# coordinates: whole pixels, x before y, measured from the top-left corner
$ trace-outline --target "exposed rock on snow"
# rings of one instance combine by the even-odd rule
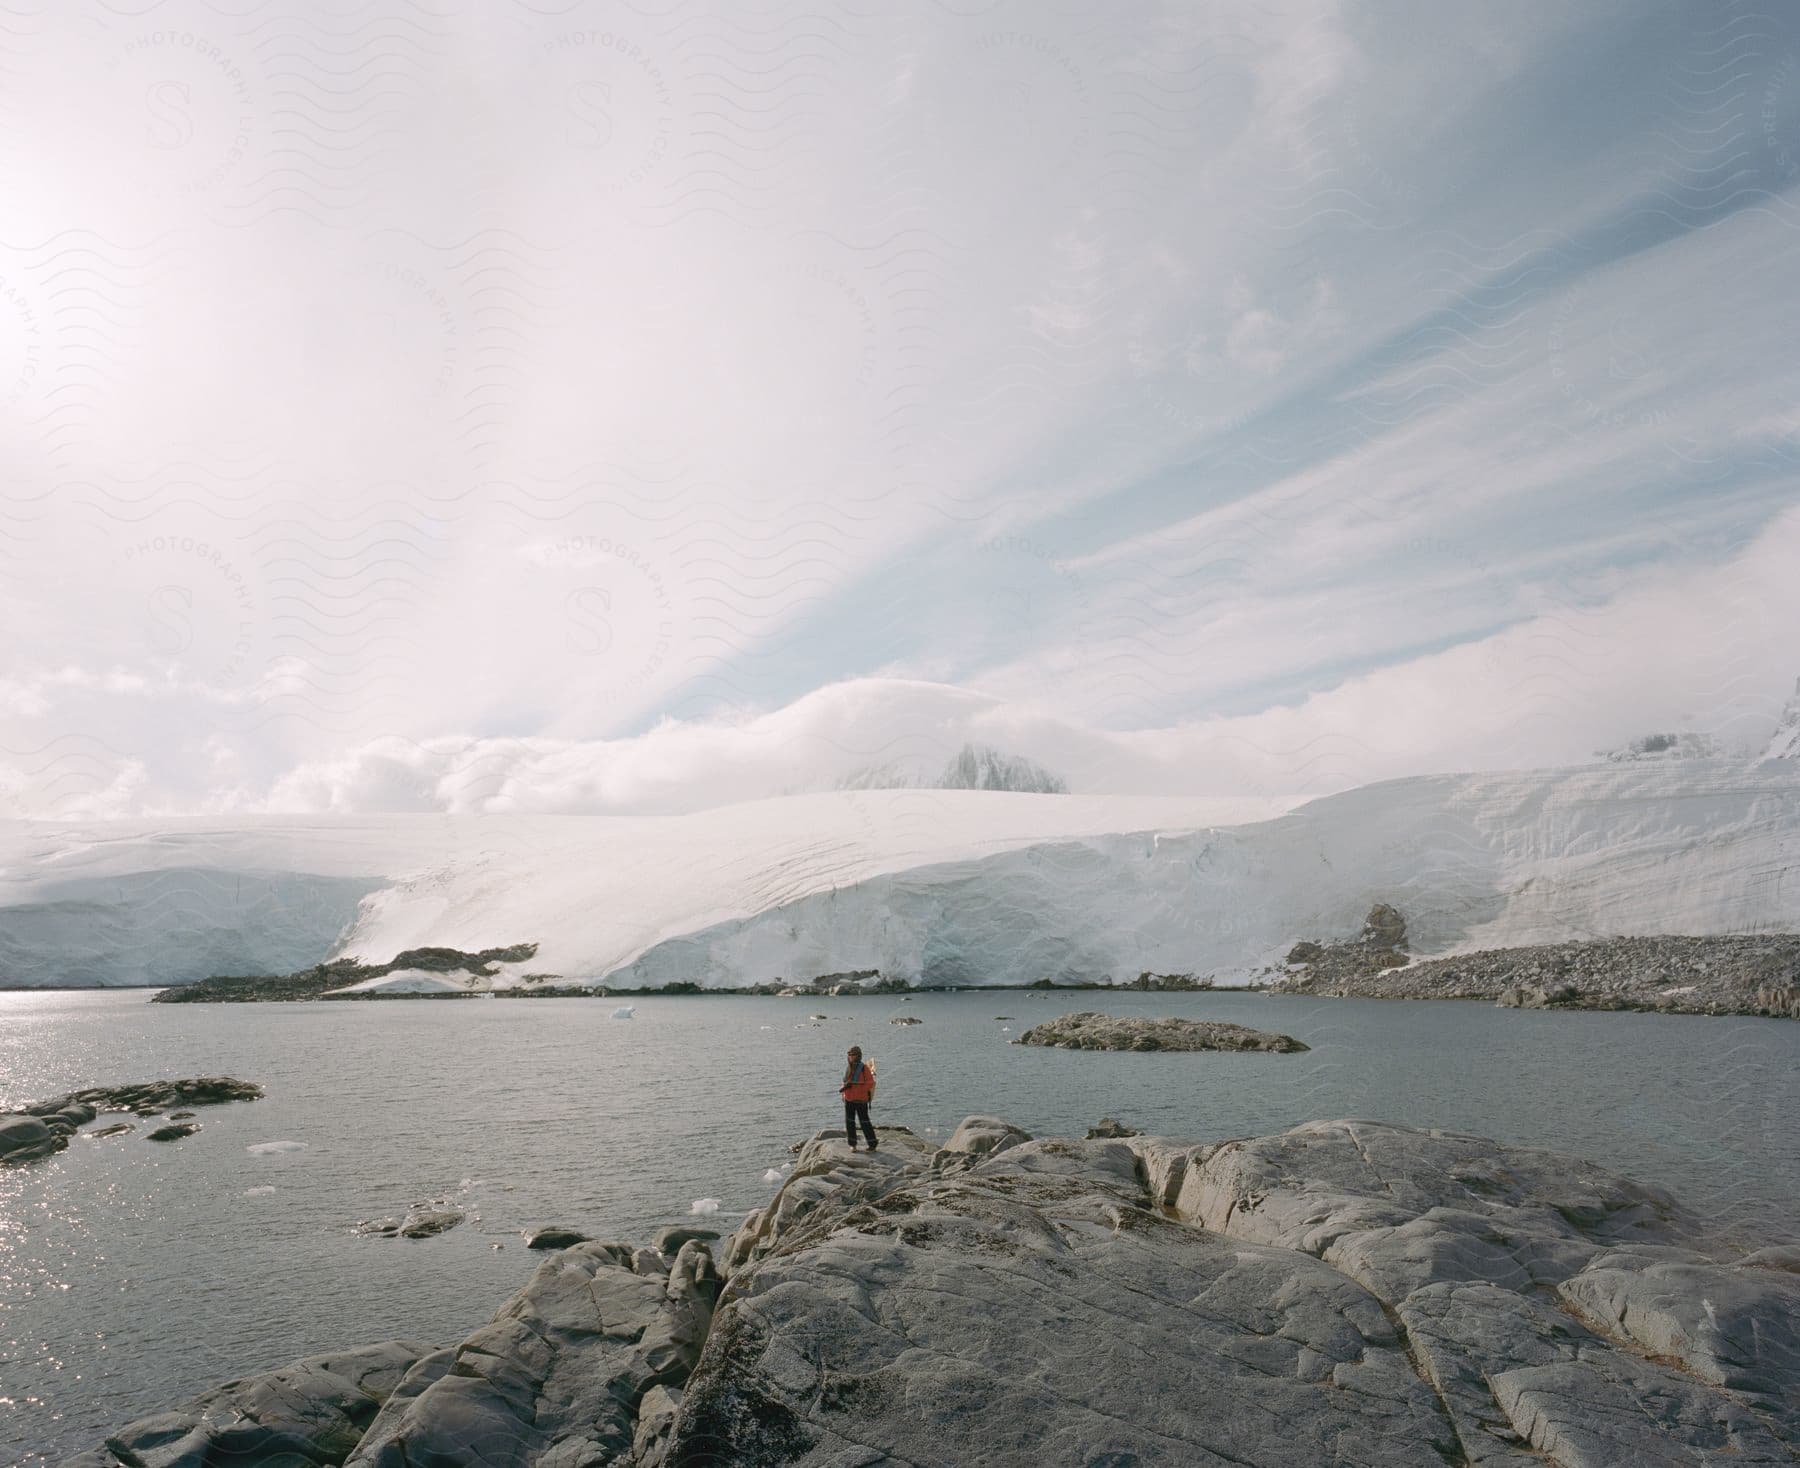
[[[1008,755],[988,745],[971,743],[963,746],[935,776],[910,775],[904,767],[892,764],[868,767],[842,778],[840,789],[852,790],[927,788],[1049,794],[1067,794],[1068,787],[1065,780],[1025,757]]]
[[[172,1411],[137,1421],[109,1436],[103,1447],[64,1461],[62,1468],[143,1468],[147,1465],[196,1465],[217,1463],[305,1465],[341,1463],[353,1450],[401,1380],[433,1348],[413,1342],[393,1341],[378,1345],[306,1358],[283,1368],[221,1386]]]
[[[1306,1052],[1310,1047],[1289,1036],[1261,1031],[1232,1023],[1175,1018],[1155,1019],[1111,1016],[1095,1012],[1077,1012],[1038,1024],[1022,1033],[1017,1044],[1081,1050],[1133,1051],[1253,1051],[1275,1053]]]
[[[1694,732],[1666,732],[1642,736],[1617,749],[1596,752],[1599,757],[1611,762],[1634,762],[1652,760],[1715,759],[1725,753],[1716,737],[1707,734]]]
[[[1295,943],[1286,955],[1286,964],[1303,966],[1304,972],[1288,981],[1290,987],[1313,991],[1320,986],[1344,985],[1408,964],[1406,921],[1397,908],[1379,901],[1371,908],[1356,939],[1326,942],[1304,939]]]
[[[486,991],[503,964],[524,964],[536,951],[535,943],[518,943],[471,953],[440,947],[408,949],[386,963],[371,965],[344,958],[295,973],[276,976],[216,976],[159,992],[152,1003],[282,1001],[444,995]]]
[[[1782,710],[1775,730],[1763,754],[1763,759],[1800,759],[1800,678],[1797,678],[1794,693]]]

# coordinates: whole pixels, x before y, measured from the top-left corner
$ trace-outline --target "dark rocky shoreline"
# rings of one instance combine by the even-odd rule
[[[719,1249],[692,1229],[663,1229],[647,1245],[583,1240],[550,1256],[488,1323],[449,1347],[404,1340],[302,1360],[125,1427],[63,1468],[234,1461],[387,1468],[433,1463],[522,1468],[823,1468],[854,1463],[1168,1465],[1229,1461],[1247,1468],[1314,1468],[1325,1462],[1417,1468],[1613,1468],[1620,1464],[1778,1464],[1800,1455],[1800,1246],[1716,1237],[1672,1197],[1571,1157],[1460,1134],[1360,1121],[1315,1121],[1273,1136],[1195,1146],[1104,1123],[1084,1139],[1037,1139],[995,1118],[969,1117],[941,1148],[900,1127],[882,1128],[880,1152],[851,1152],[834,1131],[802,1144],[792,1175]]]
[[[1296,945],[1286,970],[1269,986],[1272,993],[1379,999],[1455,999],[1494,1002],[1506,1007],[1627,1011],[1719,1016],[1732,1015],[1800,1019],[1800,934],[1607,938],[1481,951],[1438,958],[1409,959],[1403,949],[1372,940],[1366,935],[1349,943]]]
[[[1376,903],[1357,938],[1326,941],[1303,939],[1294,944],[1283,965],[1262,969],[1245,985],[1218,986],[1214,975],[1145,972],[1130,981],[1054,982],[979,987],[1042,992],[1258,992],[1319,997],[1477,1000],[1523,1008],[1633,1010],[1662,1013],[1800,1018],[1800,934],[1613,937],[1492,950],[1435,958],[1412,957],[1404,914],[1387,903]],[[522,964],[538,952],[534,942],[469,952],[439,947],[406,950],[382,965],[342,958],[288,975],[215,976],[155,993],[154,1003],[208,1003],[655,997],[690,995],[810,997],[893,996],[966,990],[969,985],[916,985],[871,969],[728,988],[707,988],[688,980],[653,988],[572,983],[559,974],[526,974],[517,986],[494,989],[486,984],[502,964]],[[333,992],[404,970],[419,970],[462,986],[439,992]]]

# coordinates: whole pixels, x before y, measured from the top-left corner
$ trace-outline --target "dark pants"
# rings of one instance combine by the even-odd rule
[[[857,1144],[856,1126],[859,1120],[869,1148],[874,1151],[878,1146],[877,1137],[870,1118],[868,1101],[845,1101],[845,1126],[848,1143],[853,1147]]]

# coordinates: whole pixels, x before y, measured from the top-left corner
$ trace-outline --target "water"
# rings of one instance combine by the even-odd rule
[[[1225,1019],[1288,1031],[1315,1047],[1304,1056],[1084,1054],[1009,1047],[1005,1031],[1103,999],[1001,992],[866,999],[644,998],[625,1020],[603,999],[163,1007],[140,993],[0,994],[0,1102],[18,1104],[89,1085],[220,1072],[263,1083],[266,1100],[200,1110],[201,1133],[165,1147],[131,1136],[76,1142],[52,1161],[0,1171],[0,1462],[39,1466],[93,1445],[111,1428],[224,1381],[311,1353],[398,1336],[447,1344],[485,1320],[535,1265],[521,1232],[551,1222],[634,1239],[715,1197],[724,1229],[773,1192],[764,1172],[788,1160],[788,1143],[842,1117],[835,1095],[845,1047],[860,1042],[879,1062],[877,1119],[944,1136],[964,1114],[995,1113],[1041,1134],[1076,1132],[1108,1113],[1142,1129],[1200,1140],[1260,1133],[1318,1117],[1357,1116],[1470,1131],[1570,1151],[1669,1187],[1743,1238],[1800,1231],[1800,1023],[1505,1011],[1487,1005],[1320,1001],[1228,994],[1104,996],[1108,1010]],[[446,1197],[471,1213],[463,1227],[426,1242],[357,1237],[354,1223]],[[304,1142],[304,1150],[250,1152],[267,1142]],[[925,1024],[889,1027],[903,1013]]]

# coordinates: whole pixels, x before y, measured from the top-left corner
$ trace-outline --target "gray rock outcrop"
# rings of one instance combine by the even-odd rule
[[[1409,963],[1406,923],[1401,911],[1385,902],[1374,903],[1357,938],[1326,943],[1308,939],[1297,941],[1286,955],[1286,964],[1299,967],[1301,972],[1287,977],[1290,987],[1315,991],[1362,981]]]
[[[1087,1468],[1323,1468],[1739,1468],[1800,1460],[1800,1244],[1747,1249],[1716,1237],[1666,1194],[1571,1157],[1461,1134],[1361,1121],[1313,1122],[1274,1136],[1194,1146],[1103,1122],[1087,1140],[1038,1139],[997,1117],[967,1117],[941,1148],[901,1127],[882,1128],[879,1152],[852,1151],[834,1130],[801,1144],[793,1172],[726,1244],[723,1280],[705,1240],[672,1225],[649,1248],[587,1241],[552,1255],[488,1324],[448,1350],[399,1343],[299,1362],[131,1426],[65,1468],[197,1468],[228,1462],[356,1468],[849,1468],[853,1465],[1080,1464]]]
[[[1175,1018],[1155,1019],[1111,1016],[1094,1012],[1077,1012],[1035,1025],[1020,1035],[1017,1044],[1069,1049],[1148,1052],[1249,1051],[1272,1053],[1298,1053],[1310,1048],[1295,1038],[1225,1022]]]
[[[1154,1138],[1034,1141],[994,1118],[971,1118],[939,1152],[908,1136],[870,1157],[826,1133],[807,1145],[784,1189],[733,1238],[716,1322],[672,1424],[666,1462],[789,1465],[1009,1462],[1317,1468],[1323,1464],[1580,1468],[1791,1463],[1800,1449],[1800,1290],[1791,1250],[1744,1255],[1713,1243],[1669,1197],[1572,1158],[1460,1135],[1352,1121],[1312,1123],[1274,1137],[1196,1147]]]
[[[425,1465],[480,1464],[487,1468],[587,1468],[635,1462],[634,1442],[649,1450],[664,1444],[681,1399],[673,1396],[689,1376],[707,1333],[720,1279],[704,1242],[690,1240],[674,1257],[607,1241],[583,1243],[551,1256],[493,1319],[452,1350],[420,1362],[349,1457],[348,1468],[421,1468]]]
[[[61,1468],[202,1468],[214,1464],[259,1464],[295,1468],[344,1462],[403,1378],[432,1348],[411,1342],[391,1341],[380,1345],[310,1357],[268,1373],[225,1384],[172,1411],[142,1419],[110,1435],[102,1447],[66,1460]]]

